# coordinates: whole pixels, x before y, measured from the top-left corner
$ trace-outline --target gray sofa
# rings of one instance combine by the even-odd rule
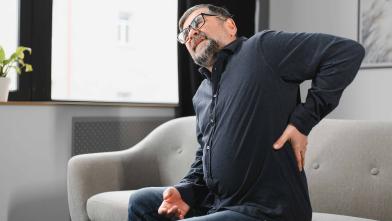
[[[392,220],[392,152],[392,122],[378,122],[324,119],[310,133],[305,169],[308,179],[310,195],[314,212],[312,221],[339,221]],[[197,145],[195,134],[195,117],[186,117],[172,120],[160,126],[153,131],[144,139],[133,147],[123,151],[80,155],[73,157],[68,163],[68,197],[70,214],[73,221],[126,221],[128,201],[133,191],[139,188],[149,186],[166,186],[176,183],[187,171],[194,157]]]

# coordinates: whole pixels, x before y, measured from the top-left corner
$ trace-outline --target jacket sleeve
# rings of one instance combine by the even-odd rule
[[[260,43],[261,49],[268,64],[284,81],[296,84],[299,84],[306,80],[312,80],[311,88],[309,89],[305,102],[298,104],[290,116],[289,123],[293,124],[301,133],[308,135],[313,127],[324,117],[334,109],[338,104],[344,89],[351,83],[357,73],[365,53],[364,48],[358,43],[352,40],[327,34],[315,33],[291,33],[283,32],[267,31],[261,34]]]
[[[203,149],[202,134],[198,125],[196,129],[198,143],[199,145],[197,150],[195,159],[191,166],[190,170],[186,175],[179,183],[173,186],[180,192],[182,198],[188,205],[192,207],[197,204],[201,203],[207,195],[209,191],[204,180],[203,165],[203,160],[202,162],[203,154]]]

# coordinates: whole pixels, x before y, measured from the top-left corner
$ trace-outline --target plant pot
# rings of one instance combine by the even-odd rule
[[[8,100],[9,91],[9,87],[11,82],[11,79],[9,78],[4,77],[0,77],[0,102],[7,102]]]

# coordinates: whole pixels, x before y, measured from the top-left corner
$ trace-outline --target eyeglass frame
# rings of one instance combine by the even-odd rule
[[[199,30],[203,27],[206,22],[204,16],[221,16],[223,15],[211,14],[205,13],[201,13],[196,16],[195,16],[191,22],[188,26],[189,27],[185,28],[182,30],[180,32],[177,36],[177,39],[179,43],[184,44],[187,42],[188,36],[191,29],[198,30]],[[196,27],[201,23],[197,24],[195,19],[200,16],[201,16],[203,20],[203,22],[201,26],[200,27]],[[187,29],[188,31],[188,33],[184,39],[185,40],[181,40],[180,38],[180,35],[185,35],[183,34]],[[225,18],[224,21],[228,19],[227,18],[231,18],[229,17]]]

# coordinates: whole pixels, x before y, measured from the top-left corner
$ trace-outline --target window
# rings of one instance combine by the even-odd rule
[[[177,44],[176,38],[177,30],[177,1],[149,0],[151,1],[139,0],[128,1],[118,0],[103,1],[89,0],[57,0],[53,2],[52,27],[51,94],[52,100],[77,101],[93,101],[159,103],[178,103],[178,87]]]

